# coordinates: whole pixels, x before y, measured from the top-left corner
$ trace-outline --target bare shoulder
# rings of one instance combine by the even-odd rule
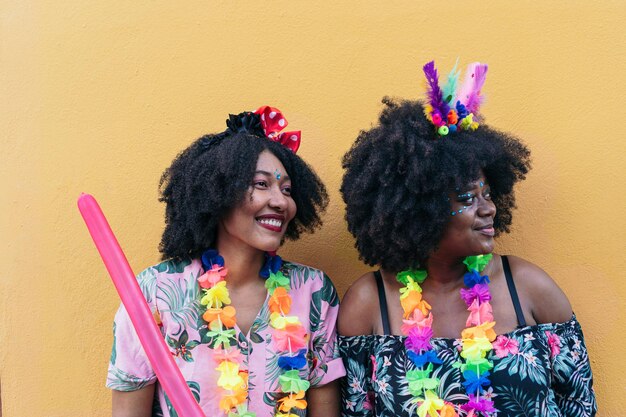
[[[565,294],[551,277],[543,269],[532,263],[519,257],[509,256],[510,265],[512,274],[521,297],[524,297],[530,304],[535,321],[539,324],[544,323],[558,323],[568,321],[572,316],[572,308],[570,302]]]
[[[373,319],[375,311],[377,311],[374,307],[377,302],[377,289],[374,277],[372,272],[368,272],[356,280],[349,288],[344,296],[340,306],[338,321],[338,331],[340,335],[349,336],[367,335],[373,333]]]

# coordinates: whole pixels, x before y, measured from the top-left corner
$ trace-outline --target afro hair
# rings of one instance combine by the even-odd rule
[[[160,201],[166,203],[165,218],[166,224],[159,247],[163,259],[174,258],[196,257],[216,243],[218,222],[232,209],[243,202],[249,195],[251,184],[259,155],[264,151],[269,151],[281,161],[291,179],[292,187],[291,196],[297,205],[297,214],[287,227],[285,238],[295,240],[304,232],[312,232],[321,225],[321,215],[328,203],[328,196],[324,185],[312,169],[299,157],[286,147],[265,137],[257,115],[250,113],[242,113],[237,116],[231,116],[227,122],[228,128],[225,132],[201,137],[180,153],[163,173],[160,182]]]
[[[366,131],[361,131],[352,147],[343,157],[342,164],[345,171],[340,192],[346,205],[346,218],[349,230],[356,240],[355,244],[361,259],[369,265],[377,265],[392,271],[423,267],[430,254],[435,250],[450,219],[451,202],[446,198],[451,190],[460,189],[477,179],[482,171],[490,184],[492,198],[497,210],[494,221],[496,233],[508,232],[512,221],[512,211],[515,207],[514,184],[524,178],[530,168],[530,152],[519,140],[508,134],[497,131],[482,124],[475,131],[461,131],[440,138],[432,124],[425,116],[423,103],[416,101],[398,101],[384,97],[384,107],[377,125]]]

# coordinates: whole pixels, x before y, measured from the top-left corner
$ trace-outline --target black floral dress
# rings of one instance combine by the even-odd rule
[[[594,416],[597,408],[592,383],[592,373],[580,325],[574,316],[566,323],[532,325],[520,328],[497,338],[489,355],[494,367],[491,371],[491,386],[486,390],[498,411],[494,416],[502,417],[509,416],[564,416],[579,417]],[[385,335],[366,335],[340,338],[339,344],[347,374],[342,381],[342,416],[403,416],[416,415],[417,406],[408,390],[406,371],[414,368],[413,363],[407,359],[403,336]],[[462,384],[462,374],[456,365],[460,360],[461,340],[434,338],[432,344],[443,364],[435,366],[432,376],[440,379],[438,396],[458,406],[468,400]],[[465,414],[457,410],[460,416]]]

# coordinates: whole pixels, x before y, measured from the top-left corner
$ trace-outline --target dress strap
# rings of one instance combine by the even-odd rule
[[[511,298],[512,300],[516,315],[518,324],[518,328],[526,327],[526,323],[521,305],[513,279],[509,263],[507,256],[501,256],[503,268]]]
[[[381,316],[383,327],[383,331],[385,335],[390,335],[390,326],[389,321],[387,304],[386,297],[383,280],[379,269],[373,273],[376,280],[378,290],[378,294]]]

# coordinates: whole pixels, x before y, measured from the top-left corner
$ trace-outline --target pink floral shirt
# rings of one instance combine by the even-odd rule
[[[138,275],[138,282],[153,313],[158,314],[162,323],[161,330],[175,360],[194,395],[207,416],[225,416],[218,406],[220,400],[216,383],[218,375],[213,357],[213,351],[208,346],[207,326],[201,315],[201,293],[196,279],[204,272],[200,261],[196,259],[192,261],[166,261],[145,270]],[[307,349],[307,367],[300,370],[301,378],[310,381],[312,387],[323,385],[345,375],[344,367],[338,351],[335,328],[339,299],[333,284],[323,272],[309,267],[284,261],[281,270],[290,276],[291,284],[292,309],[290,314],[298,316],[310,337]],[[267,297],[249,332],[245,336],[236,328],[238,345],[245,358],[241,367],[249,372],[249,390],[248,407],[259,417],[274,416],[276,400],[279,396],[278,377],[281,371],[277,364],[278,357],[273,346]],[[113,325],[114,339],[106,386],[118,391],[133,391],[156,382],[156,389],[153,416],[178,416],[162,389],[140,343],[124,307],[120,306]]]

